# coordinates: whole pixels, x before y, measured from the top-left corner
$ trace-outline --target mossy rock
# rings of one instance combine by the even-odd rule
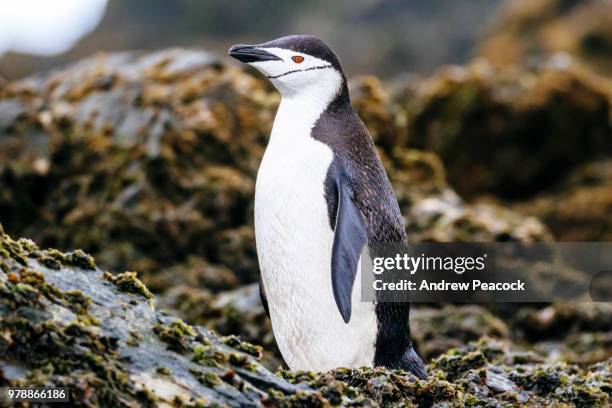
[[[296,394],[298,389],[277,377],[258,364],[259,348],[235,338],[220,338],[202,327],[194,326],[155,310],[150,293],[133,272],[112,275],[95,268],[92,258],[78,251],[76,256],[53,250],[41,250],[31,241],[23,239],[15,241],[3,232],[0,236],[0,290],[2,294],[0,302],[0,346],[1,382],[13,386],[60,386],[69,388],[71,402],[76,406],[157,406],[163,403],[178,406],[255,406],[268,397],[268,389],[276,389],[288,396]],[[197,358],[204,346],[217,357],[215,366],[204,364],[202,358]],[[315,392],[302,387],[298,392],[309,394]],[[57,263],[49,264],[46,259],[54,259]]]
[[[258,362],[262,349],[233,336],[220,337],[204,328],[191,325],[156,310],[146,288],[133,273],[113,276],[56,250],[41,250],[31,241],[23,239],[15,241],[5,234],[0,234],[0,293],[0,328],[4,334],[0,339],[1,381],[12,386],[64,386],[70,389],[72,403],[77,406],[157,406],[163,403],[176,406],[321,406],[458,406],[505,406],[509,403],[540,405],[563,403],[585,406],[606,407],[609,402],[611,359],[586,370],[569,364],[546,364],[509,350],[507,343],[486,338],[449,351],[441,355],[429,365],[430,379],[422,382],[406,372],[381,368],[339,369],[324,373],[282,371],[275,376]],[[506,336],[504,326],[487,316],[491,328],[488,332]],[[43,260],[52,257],[59,265],[47,266]]]

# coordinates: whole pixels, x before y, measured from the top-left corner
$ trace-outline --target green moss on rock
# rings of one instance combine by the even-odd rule
[[[104,406],[123,407],[146,406],[221,406],[238,407],[258,405],[268,397],[268,389],[279,390],[287,400],[295,396],[298,389],[265,369],[250,355],[232,347],[232,344],[251,352],[255,350],[236,339],[222,339],[202,328],[192,326],[154,310],[148,297],[126,292],[122,284],[107,285],[108,275],[97,269],[90,270],[88,265],[64,265],[66,254],[38,250],[27,241],[16,241],[2,233],[0,240],[2,270],[0,277],[0,382],[12,386],[63,386],[71,390],[71,403],[75,406]],[[203,355],[206,347],[210,347],[216,365],[204,366],[201,359],[192,360],[192,356]],[[51,269],[44,264],[44,258],[59,259],[60,269]],[[134,276],[128,276],[128,281],[133,282]]]
[[[153,329],[162,341],[166,343],[171,350],[183,353],[189,350],[189,345],[195,337],[195,332],[191,326],[186,324],[180,320],[175,320],[170,325],[158,323]]]
[[[139,295],[147,299],[153,299],[154,296],[152,294],[147,288],[137,277],[137,272],[125,272],[115,275],[106,272],[103,277],[106,280],[113,283],[122,291]]]
[[[258,359],[262,357],[262,347],[255,345],[249,343],[241,340],[236,335],[229,335],[231,336],[226,336],[222,338],[223,343],[227,345],[243,352],[251,355]]]

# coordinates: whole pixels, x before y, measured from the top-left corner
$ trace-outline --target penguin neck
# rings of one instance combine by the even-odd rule
[[[329,83],[327,82],[315,85],[299,91],[287,93],[283,92],[281,102],[275,120],[274,128],[285,127],[291,122],[296,128],[310,131],[323,113],[327,111],[334,112],[340,112],[351,107],[349,94],[346,80],[343,74],[336,83]]]

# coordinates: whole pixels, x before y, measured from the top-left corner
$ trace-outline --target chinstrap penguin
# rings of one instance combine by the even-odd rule
[[[324,371],[338,367],[381,366],[404,369],[423,379],[427,376],[424,364],[413,348],[410,335],[408,303],[361,302],[359,260],[362,249],[367,243],[406,242],[406,235],[397,200],[368,131],[350,104],[347,82],[338,58],[328,45],[316,37],[304,35],[291,35],[258,45],[235,45],[228,51],[231,56],[258,69],[273,83],[282,96],[269,141],[257,175],[255,198],[255,229],[257,250],[261,272],[260,291],[280,350],[290,369]]]

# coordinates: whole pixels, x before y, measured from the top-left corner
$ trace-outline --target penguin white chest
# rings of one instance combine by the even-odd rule
[[[300,118],[299,112],[287,112],[281,104],[272,134],[257,176],[255,204],[255,225],[258,257],[274,332],[280,350],[290,369],[316,370],[320,371],[342,366],[354,367],[373,364],[377,322],[373,304],[360,302],[360,274],[358,270],[353,292],[353,314],[348,324],[343,321],[334,301],[331,278],[331,258],[334,235],[330,225],[324,187],[328,171],[333,159],[333,152],[327,145],[312,138],[310,132],[316,118]]]

